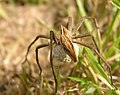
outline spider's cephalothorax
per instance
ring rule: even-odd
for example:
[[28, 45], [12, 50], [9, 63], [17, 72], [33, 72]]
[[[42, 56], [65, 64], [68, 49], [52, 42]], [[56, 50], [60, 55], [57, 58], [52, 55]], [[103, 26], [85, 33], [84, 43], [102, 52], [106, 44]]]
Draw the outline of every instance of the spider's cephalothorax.
[[59, 34], [58, 36], [57, 34], [56, 44], [54, 45], [53, 52], [53, 60], [55, 58], [59, 60], [59, 61], [68, 62], [72, 62], [70, 61], [76, 62], [77, 61], [78, 51], [79, 48], [78, 45], [72, 42], [72, 33], [71, 35], [72, 32], [68, 30], [68, 29], [61, 25], [61, 30]]

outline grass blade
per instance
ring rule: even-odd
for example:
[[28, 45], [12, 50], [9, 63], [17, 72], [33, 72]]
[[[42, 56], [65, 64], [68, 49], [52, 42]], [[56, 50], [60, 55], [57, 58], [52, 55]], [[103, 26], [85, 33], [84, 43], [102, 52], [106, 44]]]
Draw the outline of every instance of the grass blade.
[[[86, 12], [85, 11], [84, 7], [82, 3], [82, 0], [76, 0], [76, 1], [80, 14], [82, 17], [87, 16]], [[87, 20], [86, 22], [85, 20], [85, 25], [88, 31], [92, 31], [93, 29], [91, 22]]]
[[96, 72], [102, 76], [110, 83], [110, 81], [107, 75], [103, 69], [100, 65], [101, 64], [98, 64], [97, 60], [89, 48], [85, 48], [85, 49], [87, 52], [88, 56], [88, 60], [90, 60], [91, 66], [95, 71]]
[[120, 0], [112, 0], [112, 4], [119, 9], [120, 9]]
[[117, 17], [119, 13], [119, 9], [117, 9], [112, 21], [109, 26], [107, 32], [104, 44], [103, 43], [103, 48], [105, 48], [107, 43], [108, 43], [109, 37], [110, 39], [110, 34], [112, 31], [114, 25], [116, 21]]

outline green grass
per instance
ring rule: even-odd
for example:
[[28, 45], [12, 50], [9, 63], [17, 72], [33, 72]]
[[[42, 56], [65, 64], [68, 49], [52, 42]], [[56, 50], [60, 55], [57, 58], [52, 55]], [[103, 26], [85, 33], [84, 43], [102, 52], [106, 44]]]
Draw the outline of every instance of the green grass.
[[113, 19], [108, 28], [107, 32], [106, 36], [107, 35], [105, 38], [104, 45], [103, 43], [103, 48], [105, 48], [107, 43], [108, 43], [108, 41], [110, 37], [111, 31], [112, 33], [113, 28], [116, 24], [116, 20], [118, 20], [117, 17], [119, 14], [119, 9], [117, 9], [113, 18]]

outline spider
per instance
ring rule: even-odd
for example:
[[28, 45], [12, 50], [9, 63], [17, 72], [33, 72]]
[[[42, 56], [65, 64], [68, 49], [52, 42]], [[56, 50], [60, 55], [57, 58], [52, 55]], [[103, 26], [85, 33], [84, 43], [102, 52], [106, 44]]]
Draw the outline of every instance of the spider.
[[[98, 55], [98, 60], [100, 65], [100, 57], [101, 59], [106, 65], [108, 67], [111, 79], [111, 84], [112, 82], [111, 68], [110, 67], [102, 55], [101, 55], [97, 45], [93, 36], [91, 33], [89, 33], [82, 35], [74, 35], [75, 32], [74, 31], [78, 31], [79, 29], [86, 19], [88, 19], [89, 21], [89, 19], [94, 21], [95, 26], [98, 32], [99, 32], [98, 27], [97, 20], [95, 18], [91, 17], [89, 17], [85, 16], [84, 18], [83, 16], [80, 22], [80, 24], [79, 22], [77, 26], [73, 31], [72, 25], [72, 17], [69, 17], [68, 20], [67, 28], [61, 25], [61, 26], [60, 30], [59, 35], [54, 35], [56, 34], [52, 31], [50, 31], [50, 35], [48, 36], [42, 35], [38, 35], [28, 47], [27, 49], [27, 53], [26, 53], [24, 62], [29, 60], [27, 58], [27, 57], [30, 49], [33, 44], [39, 39], [42, 38], [51, 40], [50, 41], [50, 42], [46, 44], [42, 44], [37, 46], [35, 50], [36, 54], [36, 62], [40, 70], [40, 75], [41, 77], [42, 69], [39, 62], [38, 55], [38, 50], [44, 47], [45, 47], [49, 46], [50, 48], [50, 57], [49, 55], [51, 67], [55, 82], [55, 94], [57, 91], [57, 79], [55, 75], [55, 72], [53, 66], [53, 56], [55, 53], [59, 53], [59, 50], [58, 52], [54, 51], [61, 48], [63, 49], [63, 53], [67, 54], [71, 59], [73, 62], [77, 62], [78, 58], [77, 59], [77, 55], [74, 44], [75, 42], [76, 44], [84, 46], [90, 49], [96, 54]], [[87, 37], [91, 37], [95, 45], [95, 48], [85, 44], [79, 41], [73, 40], [75, 39], [84, 38]], [[55, 47], [54, 48], [56, 48], [57, 49], [53, 49], [53, 46], [53, 45], [60, 46], [59, 48]]]

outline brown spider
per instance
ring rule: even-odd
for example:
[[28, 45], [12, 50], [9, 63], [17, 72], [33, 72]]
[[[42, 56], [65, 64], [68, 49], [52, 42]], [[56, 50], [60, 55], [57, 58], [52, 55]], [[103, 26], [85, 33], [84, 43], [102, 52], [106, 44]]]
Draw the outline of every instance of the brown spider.
[[[44, 44], [37, 46], [35, 52], [36, 50], [36, 61], [38, 66], [40, 70], [40, 76], [42, 72], [42, 69], [39, 63], [38, 54], [38, 50], [41, 48], [48, 46], [50, 46], [50, 62], [52, 70], [53, 76], [54, 76], [55, 84], [55, 94], [57, 91], [57, 79], [55, 75], [55, 72], [53, 66], [53, 52], [55, 55], [54, 51], [55, 52], [53, 48], [53, 44], [58, 45], [60, 45], [66, 54], [70, 57], [72, 61], [77, 62], [78, 58], [77, 60], [77, 56], [75, 48], [73, 44], [74, 43], [87, 47], [93, 51], [94, 51], [94, 53], [98, 55], [99, 62], [100, 64], [100, 57], [101, 59], [104, 63], [105, 63], [109, 70], [111, 79], [111, 84], [112, 82], [112, 80], [111, 69], [107, 62], [106, 61], [102, 56], [100, 53], [94, 38], [92, 35], [93, 34], [88, 33], [84, 35], [75, 35], [73, 34], [74, 32], [75, 31], [78, 31], [81, 26], [85, 20], [86, 19], [92, 19], [94, 22], [95, 26], [97, 30], [98, 31], [99, 31], [98, 28], [97, 22], [95, 18], [91, 17], [83, 17], [77, 27], [74, 31], [73, 31], [71, 24], [72, 26], [72, 19], [73, 18], [69, 17], [68, 25], [66, 29], [65, 27], [61, 25], [61, 28], [59, 36], [56, 36], [53, 31], [50, 31], [50, 36], [40, 35], [37, 36], [34, 40], [29, 46], [27, 50], [27, 53], [26, 53], [24, 62], [27, 61], [27, 56], [31, 47], [37, 40], [41, 38], [50, 39], [50, 42], [46, 44]], [[89, 37], [91, 37], [94, 43], [96, 48], [92, 47], [81, 42], [75, 41], [72, 39], [77, 39], [87, 37], [91, 36]]]

